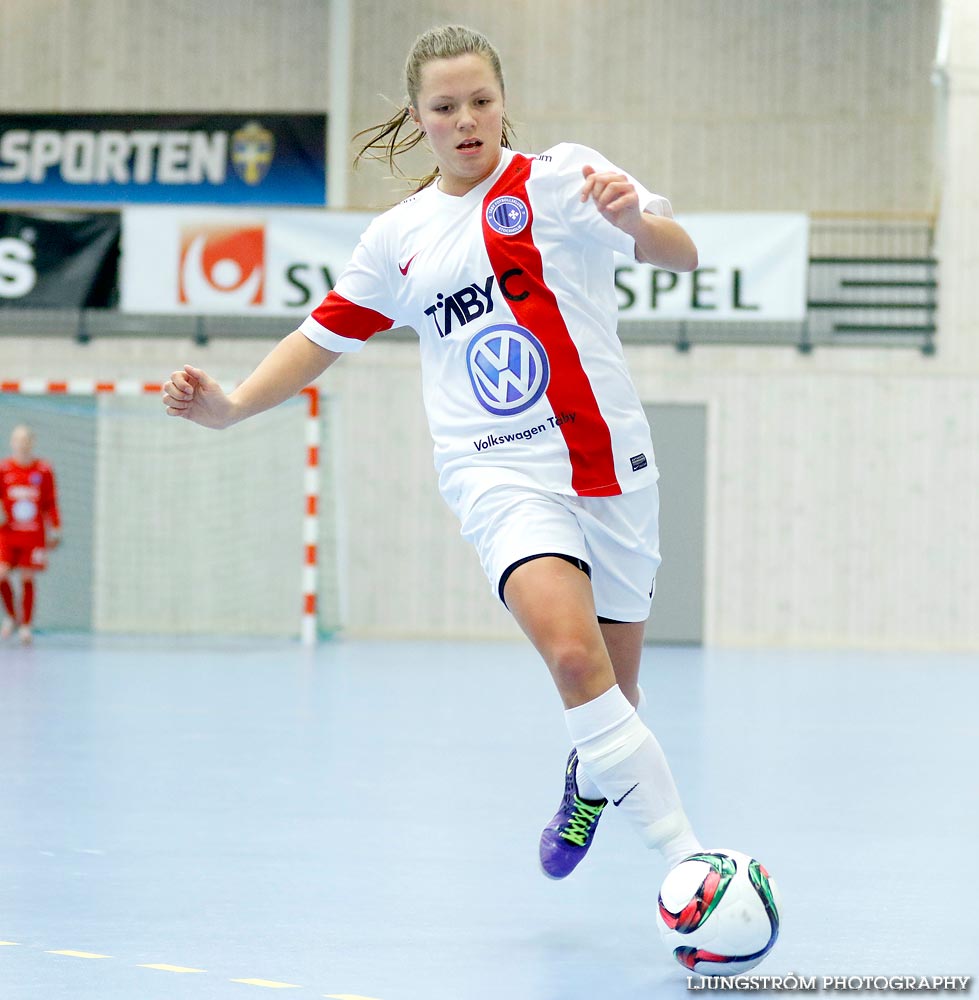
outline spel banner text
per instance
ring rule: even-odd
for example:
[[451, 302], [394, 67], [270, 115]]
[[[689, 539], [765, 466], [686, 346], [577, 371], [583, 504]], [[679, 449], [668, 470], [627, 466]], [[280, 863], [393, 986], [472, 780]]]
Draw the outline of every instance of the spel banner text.
[[321, 114], [218, 114], [120, 113], [18, 114], [0, 114], [0, 203], [11, 205], [26, 203], [112, 205], [139, 203], [181, 204], [324, 205], [326, 201], [326, 116]]
[[[337, 280], [373, 214], [364, 213], [296, 211], [255, 212], [131, 207], [123, 212], [121, 307], [127, 311], [244, 314], [304, 314], [315, 308]], [[761, 213], [748, 215], [688, 215], [679, 220], [696, 240], [701, 258], [698, 271], [677, 275], [621, 257], [615, 267], [621, 320], [671, 319], [772, 321], [801, 319], [805, 315], [808, 253], [808, 218], [799, 214]]]
[[616, 282], [621, 319], [661, 319], [711, 321], [800, 321], [806, 313], [809, 228], [805, 213], [698, 213], [678, 218], [699, 250], [699, 267], [693, 272], [678, 274], [639, 264], [622, 255], [617, 255]]
[[116, 299], [120, 222], [118, 213], [86, 213], [75, 211], [39, 211], [35, 213], [0, 212], [0, 308], [88, 308], [114, 306]]

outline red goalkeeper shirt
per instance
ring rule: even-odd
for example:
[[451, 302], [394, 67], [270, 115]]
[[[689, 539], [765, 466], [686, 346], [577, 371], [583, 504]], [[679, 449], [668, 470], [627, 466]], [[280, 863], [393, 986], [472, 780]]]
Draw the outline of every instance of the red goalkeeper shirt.
[[36, 535], [44, 545], [45, 528], [60, 528], [60, 516], [58, 510], [54, 474], [49, 465], [38, 458], [25, 466], [18, 465], [11, 457], [0, 462], [0, 504], [5, 515], [3, 527], [4, 531]]

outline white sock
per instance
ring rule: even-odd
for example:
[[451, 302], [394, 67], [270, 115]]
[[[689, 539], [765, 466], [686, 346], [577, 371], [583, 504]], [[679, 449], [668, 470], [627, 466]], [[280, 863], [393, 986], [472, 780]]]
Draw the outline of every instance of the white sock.
[[601, 790], [584, 770], [579, 757], [579, 763], [576, 772], [576, 780], [579, 796], [583, 799], [591, 801], [596, 801], [604, 799], [605, 797]]
[[[576, 779], [579, 796], [585, 800], [594, 801], [600, 800], [605, 798], [598, 786], [587, 773], [580, 762], [576, 772]], [[646, 706], [646, 697], [641, 686], [637, 684], [638, 694], [638, 703], [635, 708], [638, 713]]]
[[670, 865], [702, 849], [685, 814], [662, 748], [616, 685], [596, 699], [565, 712], [566, 723], [579, 757], [578, 783], [580, 796], [587, 797], [582, 790], [582, 778], [586, 775], [613, 807], [617, 807], [637, 830], [647, 846], [659, 849]]

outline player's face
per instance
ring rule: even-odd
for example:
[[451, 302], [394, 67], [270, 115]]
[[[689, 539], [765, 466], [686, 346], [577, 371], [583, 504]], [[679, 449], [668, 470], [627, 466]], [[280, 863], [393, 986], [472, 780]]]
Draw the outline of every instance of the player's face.
[[13, 455], [20, 461], [29, 460], [32, 453], [33, 445], [33, 436], [28, 428], [22, 427], [16, 427], [11, 434], [10, 444]]
[[413, 115], [420, 128], [425, 132], [439, 168], [441, 189], [448, 194], [463, 195], [486, 178], [496, 167], [500, 160], [504, 98], [496, 74], [487, 59], [478, 54], [465, 54], [456, 57], [432, 60], [423, 66], [420, 75], [421, 85]]

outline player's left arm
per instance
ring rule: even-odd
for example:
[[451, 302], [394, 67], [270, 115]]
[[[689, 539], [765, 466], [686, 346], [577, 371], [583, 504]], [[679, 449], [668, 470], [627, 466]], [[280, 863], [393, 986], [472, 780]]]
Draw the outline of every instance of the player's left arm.
[[53, 549], [57, 547], [61, 540], [61, 525], [60, 514], [57, 501], [57, 493], [54, 474], [52, 470], [48, 467], [42, 480], [41, 513], [45, 523], [46, 531], [45, 540], [47, 547]]
[[692, 271], [698, 266], [698, 256], [696, 246], [683, 228], [673, 220], [641, 210], [638, 192], [625, 174], [613, 172], [599, 172], [590, 166], [585, 166], [582, 171], [585, 181], [581, 193], [581, 202], [593, 201], [597, 209], [605, 219], [634, 239], [636, 261], [652, 264], [675, 272]]

